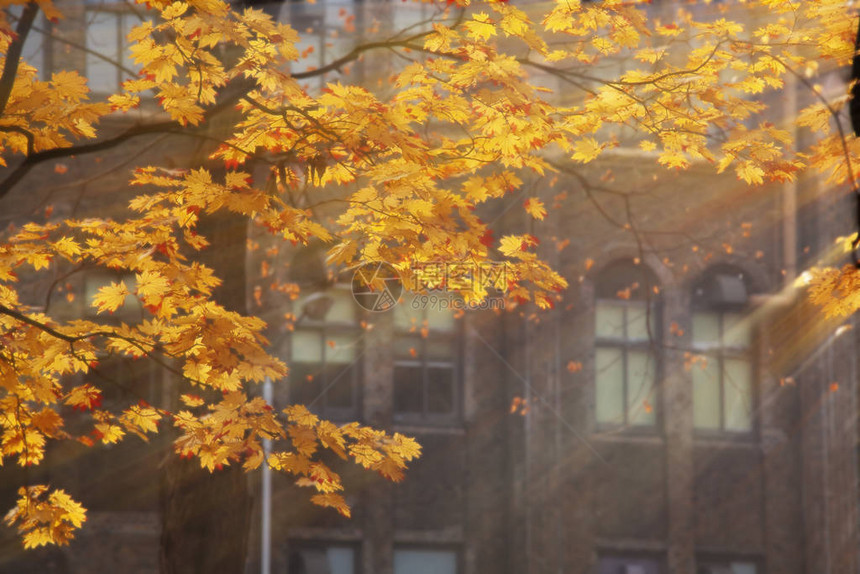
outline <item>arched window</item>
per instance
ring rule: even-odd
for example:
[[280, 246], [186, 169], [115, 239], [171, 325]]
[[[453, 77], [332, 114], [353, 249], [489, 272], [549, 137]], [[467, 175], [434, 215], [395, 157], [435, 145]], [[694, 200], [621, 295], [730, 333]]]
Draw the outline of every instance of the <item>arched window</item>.
[[752, 285], [747, 275], [736, 267], [722, 266], [708, 270], [693, 286], [692, 299], [693, 310], [692, 323], [692, 345], [703, 359], [692, 366], [694, 424], [695, 430], [736, 433], [750, 433], [753, 429], [754, 393], [754, 373], [751, 353], [752, 333], [749, 319], [744, 315]]
[[595, 341], [595, 418], [598, 426], [655, 427], [657, 423], [656, 383], [658, 372], [658, 358], [656, 352], [660, 342], [656, 281], [652, 273], [644, 266], [628, 259], [611, 264], [600, 273], [596, 284]]

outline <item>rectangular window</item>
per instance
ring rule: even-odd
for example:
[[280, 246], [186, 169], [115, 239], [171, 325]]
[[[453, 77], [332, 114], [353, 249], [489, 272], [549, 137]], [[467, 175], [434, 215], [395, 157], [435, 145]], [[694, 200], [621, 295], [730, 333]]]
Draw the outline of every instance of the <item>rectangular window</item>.
[[405, 297], [394, 309], [396, 337], [394, 345], [395, 362], [394, 367], [394, 406], [395, 418], [400, 421], [436, 423], [442, 424], [456, 421], [459, 413], [459, 402], [456, 323], [453, 314], [447, 310], [417, 308], [420, 299]]
[[[323, 293], [329, 307], [323, 319], [313, 319], [301, 311], [308, 297], [299, 298], [295, 304], [296, 316], [302, 317], [291, 336], [291, 348], [289, 364], [290, 402], [303, 404], [313, 411], [327, 418], [338, 420], [351, 420], [359, 417], [359, 385], [362, 350], [362, 339], [357, 317], [358, 307], [349, 291], [335, 287]], [[319, 302], [320, 294], [315, 294], [315, 303]]]
[[357, 553], [355, 547], [342, 544], [304, 543], [298, 544], [291, 542], [288, 563], [288, 574], [357, 574]]
[[619, 555], [610, 555], [600, 555], [597, 571], [597, 574], [662, 574], [663, 570], [660, 560], [650, 557]]
[[[293, 1], [284, 3], [284, 8], [279, 11], [278, 19], [283, 22], [287, 22], [299, 33], [300, 38], [295, 46], [300, 55], [297, 61], [291, 65], [291, 71], [295, 74], [309, 73], [319, 69], [345, 55], [355, 46], [363, 30], [357, 27], [355, 22], [358, 16], [354, 3], [350, 1], [340, 2], [317, 0], [316, 2], [306, 1]], [[336, 80], [330, 72], [304, 78], [298, 81], [309, 93], [315, 93], [322, 89], [327, 82]]]
[[395, 548], [394, 553], [394, 574], [458, 574], [458, 554], [452, 550], [426, 549], [403, 549]]
[[694, 407], [694, 425], [696, 429], [721, 432], [750, 433], [753, 429], [754, 391], [754, 376], [749, 351], [752, 338], [749, 323], [740, 313], [728, 312], [700, 311], [693, 314], [692, 334], [694, 347], [701, 352], [703, 359], [692, 366], [693, 399]]
[[650, 313], [650, 330], [648, 325], [649, 317], [647, 303], [643, 301], [616, 301], [598, 300], [596, 309], [595, 392], [595, 416], [599, 426], [621, 426], [652, 427], [656, 425], [657, 419], [654, 406], [657, 402], [655, 395], [657, 375], [657, 362], [651, 347], [651, 336], [656, 337], [656, 313]]
[[141, 17], [122, 3], [103, 1], [88, 1], [86, 16], [86, 74], [90, 90], [97, 94], [110, 94], [118, 91], [122, 82], [127, 79], [132, 78], [139, 67], [134, 62], [129, 51], [130, 45], [126, 37], [132, 29], [142, 23]]
[[697, 574], [762, 574], [754, 561], [743, 560], [705, 560], [698, 563]]

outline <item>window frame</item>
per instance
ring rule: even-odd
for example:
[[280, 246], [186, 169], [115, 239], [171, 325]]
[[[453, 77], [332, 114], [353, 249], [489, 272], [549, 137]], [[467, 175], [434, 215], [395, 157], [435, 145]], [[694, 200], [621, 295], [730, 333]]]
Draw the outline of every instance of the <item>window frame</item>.
[[[719, 370], [720, 416], [719, 428], [701, 428], [696, 425], [695, 410], [695, 389], [691, 388], [692, 424], [694, 438], [746, 441], [758, 440], [760, 430], [760, 422], [758, 418], [760, 377], [759, 342], [759, 329], [752, 323], [748, 330], [749, 336], [748, 343], [741, 346], [726, 345], [723, 341], [726, 331], [725, 324], [727, 315], [737, 315], [743, 322], [751, 317], [753, 308], [749, 297], [757, 291], [749, 273], [736, 265], [726, 263], [716, 265], [707, 269], [694, 281], [691, 289], [690, 312], [690, 349], [695, 353], [703, 356], [709, 361], [716, 361]], [[749, 365], [750, 381], [749, 414], [751, 427], [747, 430], [726, 429], [726, 409], [725, 362], [732, 359], [745, 361]], [[718, 315], [719, 342], [702, 344], [695, 341], [695, 316], [703, 312]], [[732, 286], [726, 279], [739, 282]], [[694, 364], [693, 369], [702, 368]], [[690, 378], [692, 388], [692, 372]]]
[[716, 567], [728, 568], [731, 563], [743, 563], [753, 565], [755, 569], [755, 574], [764, 574], [763, 560], [759, 556], [728, 555], [730, 556], [706, 554], [696, 556], [696, 574], [704, 572], [703, 568]]
[[[692, 309], [691, 323], [696, 314], [710, 313], [718, 316], [719, 344], [704, 345], [691, 340], [691, 347], [697, 354], [705, 356], [708, 361], [714, 361], [717, 365], [719, 377], [719, 428], [705, 428], [696, 426], [694, 397], [691, 402], [693, 406], [693, 429], [697, 437], [753, 439], [758, 435], [758, 418], [756, 414], [758, 410], [758, 365], [756, 359], [756, 328], [749, 328], [749, 344], [745, 346], [732, 346], [722, 343], [726, 330], [726, 315], [739, 315], [743, 321], [748, 317], [743, 308], [731, 307], [703, 307]], [[748, 364], [750, 375], [750, 428], [746, 430], [727, 429], [726, 396], [726, 379], [725, 364], [727, 360], [741, 360]], [[692, 369], [702, 368], [693, 364]], [[691, 337], [696, 336], [691, 328]]]
[[353, 562], [353, 574], [362, 574], [362, 545], [360, 541], [347, 541], [319, 539], [289, 538], [287, 542], [285, 556], [286, 554], [286, 570], [287, 574], [297, 574], [292, 572], [290, 564], [292, 556], [295, 552], [327, 550], [330, 548], [340, 548], [352, 550]]
[[439, 552], [443, 552], [450, 553], [454, 555], [455, 570], [454, 574], [463, 574], [464, 568], [462, 547], [457, 544], [408, 543], [400, 543], [395, 541], [392, 548], [392, 552], [391, 556], [392, 560], [392, 574], [395, 574], [394, 568], [395, 554], [399, 551]]
[[121, 90], [123, 81], [135, 78], [125, 73], [121, 66], [133, 67], [138, 66], [131, 61], [129, 50], [131, 45], [127, 38], [128, 31], [146, 21], [141, 19], [139, 13], [132, 9], [125, 2], [114, 0], [105, 0], [101, 1], [85, 0], [83, 6], [84, 45], [89, 51], [98, 52], [98, 48], [90, 45], [90, 28], [94, 20], [104, 15], [115, 18], [115, 25], [110, 28], [115, 31], [115, 37], [111, 43], [116, 50], [120, 66], [115, 66], [115, 77], [111, 80], [113, 87], [105, 91], [91, 82], [90, 69], [90, 57], [109, 63], [96, 55], [88, 52], [84, 54], [84, 69], [82, 74], [87, 80], [87, 84], [91, 91], [91, 96], [102, 97], [116, 93]]
[[[328, 401], [328, 392], [334, 383], [326, 378], [316, 399], [310, 403], [304, 404], [308, 409], [324, 418], [336, 421], [353, 421], [361, 418], [363, 396], [362, 389], [365, 345], [364, 334], [361, 325], [363, 314], [359, 305], [354, 303], [354, 322], [342, 321], [316, 320], [305, 316], [295, 325], [290, 337], [288, 365], [304, 364], [317, 366], [315, 378], [326, 373], [327, 367], [338, 363], [328, 363], [325, 358], [330, 352], [329, 339], [335, 335], [355, 335], [356, 346], [355, 358], [343, 368], [350, 370], [352, 406], [348, 407], [329, 406]], [[319, 339], [321, 361], [298, 362], [293, 356], [294, 348], [294, 335], [301, 332], [316, 334]], [[288, 399], [291, 404], [295, 402], [293, 384], [298, 383], [292, 378], [292, 371], [288, 376]], [[345, 285], [335, 285], [329, 291], [342, 291], [352, 297]], [[342, 370], [336, 377], [336, 382], [343, 374]], [[298, 313], [293, 312], [297, 317], [301, 310], [297, 309]]]
[[608, 549], [604, 550], [599, 550], [594, 569], [595, 574], [601, 574], [601, 560], [608, 559], [629, 564], [639, 562], [651, 562], [656, 566], [658, 574], [666, 574], [668, 570], [664, 553], [646, 551], [640, 552], [623, 550], [615, 551]]
[[[419, 329], [418, 333], [408, 330], [399, 329], [395, 323], [393, 327], [394, 337], [408, 337], [419, 341], [420, 349], [416, 349], [415, 358], [398, 357], [396, 348], [392, 345], [392, 417], [395, 423], [434, 426], [454, 426], [462, 423], [462, 365], [462, 324], [455, 315], [452, 330], [433, 329], [427, 322], [427, 336], [422, 336], [420, 332], [421, 326], [416, 324], [415, 329]], [[422, 409], [421, 413], [398, 411], [396, 404], [396, 381], [395, 370], [399, 367], [420, 368], [422, 375]], [[452, 407], [449, 413], [434, 413], [429, 411], [429, 371], [433, 368], [450, 368], [452, 380]], [[428, 346], [434, 341], [450, 342], [452, 353], [450, 360], [429, 360], [428, 355]], [[446, 311], [425, 308], [421, 309], [422, 321], [427, 321], [428, 312], [446, 312]], [[407, 299], [399, 305], [411, 304]]]
[[[663, 339], [662, 319], [663, 309], [663, 299], [651, 290], [659, 285], [650, 268], [646, 264], [622, 259], [608, 264], [598, 274], [595, 280], [595, 293], [592, 323], [593, 333], [593, 361], [594, 367], [592, 405], [595, 431], [616, 431], [634, 434], [659, 435], [663, 429], [662, 394], [663, 359], [661, 346]], [[619, 422], [598, 421], [597, 378], [597, 352], [600, 348], [621, 350], [623, 383], [622, 381], [623, 420]], [[629, 400], [631, 385], [628, 372], [628, 357], [631, 352], [644, 352], [653, 362], [653, 392], [649, 393], [654, 419], [651, 424], [631, 424], [631, 410]], [[623, 309], [622, 337], [613, 337], [599, 334], [598, 323], [601, 303]], [[628, 338], [630, 309], [640, 308], [646, 312], [645, 324], [647, 329], [650, 322], [649, 337], [641, 340]], [[624, 299], [613, 292], [619, 271], [627, 276], [625, 280], [627, 286], [639, 283], [640, 292]]]

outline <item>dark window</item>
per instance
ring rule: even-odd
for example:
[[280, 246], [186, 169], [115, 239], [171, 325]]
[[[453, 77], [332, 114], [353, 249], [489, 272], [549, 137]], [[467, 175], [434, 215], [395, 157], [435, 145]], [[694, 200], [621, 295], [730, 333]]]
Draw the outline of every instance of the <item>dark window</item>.
[[420, 299], [406, 296], [395, 308], [394, 316], [396, 333], [394, 344], [395, 361], [394, 368], [394, 409], [397, 420], [444, 423], [456, 421], [459, 409], [457, 342], [456, 322], [451, 311], [432, 308], [421, 308]]
[[357, 550], [354, 546], [342, 544], [308, 543], [290, 543], [290, 549], [288, 563], [288, 574], [357, 574], [358, 570]]
[[418, 548], [394, 548], [394, 574], [458, 574], [458, 553], [453, 550]]
[[750, 319], [744, 312], [748, 302], [749, 283], [743, 273], [728, 267], [707, 274], [693, 289], [692, 341], [698, 355], [691, 368], [693, 385], [694, 427], [701, 431], [748, 433], [753, 430], [754, 395], [754, 372], [751, 354], [752, 332]]
[[661, 563], [658, 559], [649, 557], [633, 556], [606, 555], [599, 558], [597, 574], [661, 574], [663, 571]]
[[[290, 402], [303, 404], [327, 418], [344, 420], [358, 418], [360, 402], [359, 386], [362, 345], [361, 330], [358, 324], [358, 307], [349, 291], [339, 288], [332, 288], [323, 293], [308, 294], [297, 300], [295, 306], [295, 316], [300, 317], [291, 338], [290, 369]], [[327, 312], [322, 317], [313, 313], [302, 313], [302, 309], [310, 305], [317, 306], [321, 296], [327, 299]]]
[[655, 351], [659, 344], [659, 327], [656, 283], [646, 267], [625, 261], [611, 265], [600, 274], [597, 281], [597, 299], [595, 313], [595, 419], [599, 426], [654, 427], [657, 423], [656, 406], [658, 402], [656, 395], [659, 360]]
[[700, 561], [697, 570], [697, 574], [760, 574], [760, 571], [755, 562], [744, 560], [708, 560]]

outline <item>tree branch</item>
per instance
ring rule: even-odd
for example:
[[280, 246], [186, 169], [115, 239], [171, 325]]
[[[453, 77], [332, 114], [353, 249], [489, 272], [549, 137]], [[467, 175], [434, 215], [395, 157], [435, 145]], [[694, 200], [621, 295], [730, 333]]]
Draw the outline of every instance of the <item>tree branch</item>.
[[31, 2], [26, 5], [17, 25], [15, 33], [16, 35], [10, 44], [6, 54], [2, 74], [0, 77], [0, 115], [2, 115], [8, 102], [15, 81], [24, 43], [31, 28], [39, 9], [38, 5], [34, 2]]
[[[110, 149], [126, 141], [141, 136], [169, 132], [180, 128], [189, 132], [189, 128], [181, 126], [179, 122], [171, 120], [144, 124], [136, 124], [123, 132], [113, 137], [92, 143], [64, 148], [54, 148], [29, 155], [8, 174], [0, 183], [0, 199], [4, 198], [19, 181], [34, 167], [43, 162], [66, 157], [94, 153]], [[213, 116], [235, 104], [241, 97], [253, 89], [255, 85], [253, 81], [246, 78], [240, 77], [228, 84], [226, 89], [222, 92], [220, 100], [205, 112], [203, 124]]]

